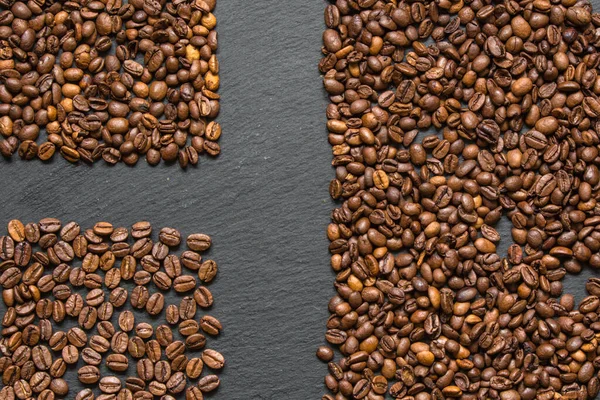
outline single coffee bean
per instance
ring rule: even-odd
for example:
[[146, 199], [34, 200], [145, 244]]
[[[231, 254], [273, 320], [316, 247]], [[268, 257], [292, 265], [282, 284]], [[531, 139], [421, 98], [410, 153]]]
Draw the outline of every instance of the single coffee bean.
[[220, 381], [217, 375], [207, 375], [200, 379], [199, 384], [198, 382], [198, 387], [203, 393], [207, 393], [211, 392], [215, 390], [219, 387], [220, 383]]
[[145, 307], [149, 297], [149, 293], [147, 287], [137, 285], [133, 290], [131, 294], [130, 300], [132, 307], [140, 309]]
[[135, 318], [132, 312], [127, 310], [121, 312], [118, 319], [119, 326], [122, 331], [126, 332], [130, 332], [134, 328], [135, 322]]
[[166, 313], [166, 320], [169, 324], [174, 325], [178, 323], [180, 318], [179, 315], [179, 310], [177, 306], [173, 304], [169, 304], [171, 305], [167, 306]]
[[169, 379], [166, 384], [168, 391], [174, 394], [180, 393], [185, 389], [186, 383], [186, 379], [183, 373], [178, 371], [171, 375]]
[[188, 336], [194, 334], [198, 332], [200, 328], [200, 324], [194, 320], [192, 319], [188, 319], [183, 321], [179, 324], [178, 329], [179, 333], [183, 335], [184, 336]]
[[171, 368], [168, 362], [163, 360], [164, 361], [158, 361], [154, 366], [154, 377], [157, 381], [161, 383], [165, 383], [170, 379], [171, 373]]
[[208, 283], [212, 281], [215, 277], [217, 273], [217, 264], [211, 260], [207, 260], [202, 263], [198, 272], [198, 276], [201, 281]]
[[121, 382], [118, 377], [112, 376], [105, 376], [100, 379], [98, 387], [104, 393], [112, 394], [120, 391], [122, 386]]
[[179, 310], [179, 314], [182, 319], [193, 319], [196, 313], [197, 307], [195, 300], [190, 296], [186, 296], [180, 301]]
[[186, 400], [200, 400], [204, 399], [204, 397], [200, 389], [196, 386], [186, 388], [185, 394]]
[[92, 384], [98, 382], [100, 379], [100, 372], [96, 366], [91, 365], [87, 365], [82, 367], [78, 371], [78, 377], [79, 381], [85, 384]]
[[169, 360], [172, 360], [179, 355], [183, 354], [185, 350], [185, 346], [183, 342], [179, 341], [175, 341], [165, 347], [165, 354]]
[[102, 360], [102, 358], [101, 354], [94, 350], [90, 348], [86, 348], [82, 350], [81, 355], [82, 358], [86, 364], [91, 365], [97, 366], [101, 364]]
[[136, 334], [142, 338], [143, 339], [147, 339], [151, 337], [153, 335], [154, 331], [153, 327], [151, 324], [143, 322], [136, 325], [135, 330]]
[[181, 263], [186, 267], [191, 270], [192, 270], [196, 271], [200, 269], [201, 263], [202, 258], [201, 255], [195, 252], [191, 251], [184, 251], [181, 256]]
[[165, 301], [164, 296], [160, 293], [154, 293], [154, 294], [150, 296], [147, 303], [146, 304], [146, 311], [151, 315], [157, 315], [161, 313], [164, 306]]
[[152, 231], [151, 223], [145, 221], [134, 223], [131, 229], [131, 234], [134, 239], [139, 239], [147, 237], [149, 237]]
[[207, 235], [197, 233], [199, 234], [193, 234], [188, 237], [186, 243], [189, 248], [194, 251], [205, 251], [209, 249], [212, 243], [211, 238]]
[[222, 369], [225, 361], [223, 356], [218, 352], [211, 349], [207, 349], [202, 352], [202, 360], [209, 368], [214, 369]]
[[128, 361], [127, 357], [122, 354], [109, 354], [106, 359], [106, 365], [110, 370], [118, 372], [125, 372], [128, 368]]
[[161, 346], [157, 340], [148, 340], [150, 341], [146, 342], [145, 349], [145, 353], [148, 358], [149, 359], [153, 362], [155, 363], [159, 361], [161, 359], [162, 355], [162, 350]]
[[25, 227], [24, 225], [21, 221], [17, 220], [11, 220], [8, 224], [8, 233], [11, 238], [16, 242], [20, 242], [24, 241], [26, 237], [25, 234]]
[[203, 349], [206, 345], [206, 338], [203, 334], [199, 333], [195, 333], [190, 335], [185, 338], [185, 345], [188, 349], [193, 350], [198, 350]]
[[196, 289], [196, 280], [194, 277], [187, 275], [183, 275], [176, 278], [173, 282], [173, 287], [177, 293], [184, 293]]
[[212, 294], [209, 289], [203, 286], [202, 286], [198, 288], [197, 288], [194, 293], [194, 299], [198, 305], [202, 308], [207, 308], [211, 307], [214, 301], [213, 298]]
[[200, 358], [191, 358], [188, 363], [185, 370], [186, 375], [191, 379], [197, 379], [201, 375], [203, 368], [204, 363], [203, 362]]
[[168, 246], [173, 247], [178, 246], [181, 241], [181, 236], [179, 232], [175, 229], [171, 228], [162, 228], [159, 233], [159, 237], [160, 241]]
[[173, 334], [171, 328], [166, 325], [160, 325], [156, 328], [155, 333], [155, 335], [156, 339], [161, 346], [166, 347], [172, 343], [173, 341]]
[[138, 360], [136, 368], [137, 374], [140, 379], [147, 381], [151, 381], [154, 377], [154, 363], [147, 358], [143, 358]]
[[207, 315], [204, 315], [200, 320], [200, 326], [204, 332], [205, 332], [211, 335], [217, 335], [221, 332], [222, 327], [221, 323], [215, 318], [211, 316]]

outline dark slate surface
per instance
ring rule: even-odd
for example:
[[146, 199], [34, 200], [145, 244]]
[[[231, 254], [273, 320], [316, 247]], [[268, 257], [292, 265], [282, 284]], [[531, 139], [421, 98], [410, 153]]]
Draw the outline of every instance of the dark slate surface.
[[122, 165], [110, 167], [103, 164], [72, 166], [58, 157], [52, 163], [22, 162], [15, 156], [12, 162], [0, 161], [0, 225], [4, 233], [7, 221], [15, 217], [26, 222], [49, 216], [76, 221], [87, 228], [100, 219], [122, 226], [144, 219], [152, 222], [155, 227], [174, 226], [184, 233], [203, 232], [212, 235], [214, 245], [209, 256], [217, 261], [220, 269], [218, 279], [210, 286], [217, 300], [211, 313], [221, 320], [225, 328], [222, 337], [209, 343], [226, 356], [227, 366], [221, 375], [222, 385], [214, 399], [319, 399], [322, 394], [322, 379], [327, 369], [313, 355], [321, 341], [327, 316], [327, 302], [332, 292], [332, 277], [328, 268], [327, 241], [324, 234], [331, 206], [327, 191], [328, 182], [331, 176], [329, 148], [324, 127], [326, 99], [322, 91], [317, 65], [320, 55], [323, 2], [219, 0], [216, 12], [220, 45], [222, 111], [219, 119], [224, 131], [221, 141], [223, 152], [215, 161], [202, 156], [199, 167], [183, 171], [177, 166], [150, 167], [143, 161], [133, 168]]
[[[222, 111], [219, 119], [224, 131], [221, 141], [223, 153], [216, 161], [202, 158], [199, 167], [182, 171], [176, 166], [150, 167], [142, 161], [134, 169], [121, 165], [73, 166], [59, 158], [49, 164], [0, 160], [0, 227], [14, 217], [28, 222], [51, 216], [67, 221], [74, 220], [87, 227], [100, 220], [110, 221], [116, 226], [129, 225], [138, 220], [150, 220], [156, 228], [172, 225], [184, 233], [203, 232], [212, 235], [214, 244], [209, 256], [217, 261], [220, 269], [217, 280], [210, 286], [217, 301], [210, 313], [223, 321], [225, 329], [221, 337], [208, 343], [226, 356], [227, 366], [221, 374], [222, 384], [213, 399], [319, 399], [323, 393], [322, 381], [327, 368], [313, 356], [317, 346], [322, 344], [328, 301], [333, 292], [325, 232], [332, 204], [327, 193], [327, 185], [333, 174], [329, 146], [326, 139], [324, 111], [327, 103], [316, 66], [320, 57], [323, 1], [271, 0], [219, 0], [217, 11], [220, 46]], [[582, 294], [587, 272], [578, 277], [566, 277], [566, 286], [575, 293]], [[75, 374], [71, 373], [72, 394], [78, 388]]]

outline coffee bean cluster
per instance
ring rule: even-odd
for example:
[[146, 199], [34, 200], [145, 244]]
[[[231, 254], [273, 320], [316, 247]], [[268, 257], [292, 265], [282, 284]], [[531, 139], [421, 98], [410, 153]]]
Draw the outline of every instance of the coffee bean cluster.
[[199, 154], [219, 155], [221, 128], [214, 120], [219, 112], [219, 64], [215, 54], [218, 46], [214, 11], [216, 0], [169, 1], [163, 0], [22, 1], [2, 0], [0, 4], [0, 136], [0, 154], [10, 158], [16, 151], [21, 159], [50, 160], [57, 150], [63, 158], [74, 163], [81, 161], [89, 163], [102, 159], [108, 164], [125, 163], [133, 166], [144, 155], [149, 164], [178, 162], [183, 167], [197, 164]]
[[[330, 392], [322, 400], [365, 399], [497, 399], [508, 400], [595, 399], [600, 390], [600, 278], [590, 279], [586, 286], [589, 295], [577, 304], [572, 295], [563, 293], [563, 278], [587, 268], [600, 269], [600, 76], [600, 19], [587, 0], [435, 0], [331, 0], [326, 7], [323, 56], [319, 66], [330, 101], [326, 114], [335, 174], [329, 193], [342, 204], [333, 211], [327, 232], [337, 294], [330, 301], [325, 345], [316, 354], [329, 365], [324, 383]], [[512, 235], [500, 235], [498, 225], [502, 222]]]
[[[204, 234], [193, 234], [187, 237], [187, 249], [179, 257], [171, 253], [182, 241], [180, 232], [172, 228], [160, 229], [157, 242], [152, 240], [152, 225], [147, 222], [137, 222], [129, 229], [101, 221], [85, 231], [74, 221], [63, 225], [58, 219], [46, 218], [36, 223], [24, 224], [18, 220], [9, 221], [7, 235], [0, 236], [0, 284], [6, 310], [1, 320], [0, 357], [0, 372], [2, 379], [0, 398], [12, 400], [69, 398], [79, 400], [143, 400], [157, 398], [172, 400], [181, 393], [189, 400], [203, 400], [203, 394], [217, 389], [221, 382], [215, 373], [224, 367], [225, 360], [221, 353], [206, 347], [208, 336], [218, 336], [223, 327], [216, 318], [205, 313], [199, 318], [197, 310], [211, 308], [213, 297], [209, 289], [200, 283], [210, 283], [217, 275], [217, 264], [211, 260], [203, 260], [201, 253], [209, 249], [212, 239]], [[77, 393], [69, 390], [69, 374], [73, 374], [87, 388]], [[171, 305], [164, 294], [174, 290], [179, 302]], [[96, 397], [90, 385], [95, 386], [101, 393]]]

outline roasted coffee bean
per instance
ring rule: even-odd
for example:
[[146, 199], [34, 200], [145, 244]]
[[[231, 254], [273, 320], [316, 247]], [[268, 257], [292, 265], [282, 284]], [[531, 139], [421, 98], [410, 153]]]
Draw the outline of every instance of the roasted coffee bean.
[[[564, 290], [563, 279], [588, 267], [600, 268], [597, 201], [600, 187], [598, 156], [600, 104], [593, 88], [597, 88], [598, 45], [590, 45], [589, 35], [600, 23], [589, 2], [556, 4], [550, 1], [437, 3], [340, 0], [326, 4], [319, 71], [330, 102], [326, 109], [328, 134], [335, 171], [327, 190], [336, 202], [327, 231], [336, 293], [329, 302], [325, 338], [332, 346], [319, 347], [316, 357], [328, 363], [325, 400], [397, 398], [407, 399], [476, 398], [525, 399], [562, 397], [591, 399], [599, 393], [595, 343], [584, 348], [600, 329], [597, 319], [600, 280], [590, 277], [585, 288], [590, 296], [579, 304]], [[506, 230], [499, 221], [512, 225]]]
[[186, 400], [200, 400], [204, 399], [204, 397], [200, 389], [196, 386], [191, 386], [193, 387], [188, 387], [185, 392], [185, 396]]
[[182, 253], [181, 258], [181, 263], [186, 267], [191, 270], [197, 271], [200, 267], [202, 258], [200, 254], [192, 251], [186, 251]]
[[132, 290], [130, 299], [131, 305], [135, 308], [141, 309], [145, 307], [149, 297], [149, 293], [147, 288], [143, 286], [137, 286]]
[[151, 381], [154, 377], [154, 363], [147, 358], [142, 359], [138, 360], [136, 368], [137, 374], [140, 379], [147, 381]]
[[165, 291], [170, 289], [173, 283], [171, 278], [165, 273], [161, 271], [157, 271], [156, 273], [151, 276], [152, 280], [156, 286], [160, 289]]
[[202, 360], [206, 366], [212, 369], [222, 369], [225, 361], [223, 356], [218, 352], [211, 349], [207, 349], [202, 352]]
[[109, 300], [114, 307], [119, 307], [123, 306], [126, 302], [128, 297], [128, 293], [126, 289], [118, 287], [113, 290], [112, 290], [109, 296]]
[[62, 351], [62, 350], [67, 344], [67, 334], [62, 331], [58, 331], [53, 334], [48, 341], [48, 345], [49, 344], [51, 349], [55, 351]]
[[11, 220], [8, 224], [8, 233], [11, 238], [16, 242], [20, 242], [24, 241], [26, 237], [25, 234], [25, 227], [23, 223], [21, 221], [17, 220]]
[[199, 384], [198, 382], [198, 387], [203, 393], [207, 393], [215, 390], [219, 387], [220, 383], [220, 381], [217, 375], [207, 375], [200, 379]]
[[196, 279], [192, 276], [187, 275], [183, 275], [176, 278], [173, 282], [173, 287], [177, 293], [183, 293], [188, 292], [196, 288]]
[[64, 361], [68, 364], [76, 364], [79, 358], [79, 351], [76, 346], [70, 345], [66, 345], [62, 350], [62, 357]]
[[191, 358], [188, 363], [185, 370], [186, 375], [191, 379], [197, 379], [201, 375], [203, 368], [204, 363], [203, 362], [200, 358]]
[[77, 394], [75, 398], [77, 400], [92, 400], [96, 397], [95, 396], [93, 392], [90, 388], [86, 388], [77, 393]]
[[174, 247], [179, 245], [181, 241], [181, 237], [180, 233], [176, 229], [170, 228], [163, 228], [159, 233], [159, 240], [163, 243], [170, 247]]
[[91, 384], [95, 383], [99, 381], [101, 376], [99, 371], [97, 367], [91, 365], [87, 365], [82, 367], [78, 370], [78, 377], [79, 381], [85, 384]]
[[202, 263], [198, 272], [198, 276], [201, 281], [208, 283], [212, 281], [215, 277], [217, 273], [217, 264], [211, 260], [207, 260]]
[[165, 350], [165, 354], [169, 360], [172, 360], [179, 355], [183, 354], [185, 350], [185, 346], [183, 342], [179, 341], [175, 341], [166, 346]]
[[146, 305], [146, 311], [151, 315], [157, 315], [161, 313], [163, 309], [165, 301], [164, 296], [160, 293], [155, 293], [150, 296]]
[[114, 335], [115, 337], [115, 328], [111, 322], [109, 321], [101, 321], [96, 328], [98, 329], [98, 334], [104, 338], [107, 339], [111, 339]]
[[128, 368], [128, 361], [127, 357], [122, 354], [109, 354], [106, 359], [106, 365], [110, 370], [118, 372], [125, 372]]
[[81, 356], [85, 363], [89, 365], [93, 365], [97, 366], [101, 364], [102, 360], [102, 356], [96, 351], [90, 348], [86, 348], [81, 351]]
[[131, 234], [134, 239], [139, 239], [150, 236], [152, 232], [152, 228], [150, 223], [145, 221], [141, 221], [136, 223], [132, 225], [131, 232]]
[[[0, 147], [3, 156], [11, 157], [16, 151], [23, 160], [38, 158], [44, 161], [51, 159], [57, 150], [69, 162], [95, 162], [101, 158], [110, 164], [121, 161], [133, 166], [143, 153], [151, 164], [179, 158], [181, 167], [197, 163], [198, 150], [214, 156], [221, 152], [217, 141], [221, 134], [221, 126], [213, 120], [219, 113], [219, 65], [215, 53], [218, 47], [215, 16], [210, 12], [214, 7], [214, 1], [203, 1], [197, 6], [198, 18], [193, 23], [181, 18], [176, 7], [149, 2], [134, 7], [115, 2], [104, 8], [92, 6], [83, 11], [85, 21], [78, 22], [77, 35], [70, 36], [66, 29], [69, 21], [80, 21], [80, 10], [61, 5], [32, 6], [20, 1], [10, 4], [3, 15], [8, 27], [4, 37], [10, 37], [13, 46], [3, 59], [2, 69], [8, 71], [3, 78], [4, 98], [7, 107], [0, 122], [0, 132], [5, 138]], [[51, 31], [39, 17], [47, 13], [59, 16]], [[145, 135], [148, 129], [168, 138], [151, 143]], [[38, 146], [36, 140], [44, 127], [49, 139]], [[97, 52], [110, 52], [113, 39], [117, 42], [113, 55], [98, 57]], [[153, 19], [160, 15], [169, 16], [157, 26]], [[187, 136], [202, 140], [192, 140], [192, 146], [187, 145]], [[29, 27], [23, 27], [21, 21], [32, 21]], [[26, 54], [36, 54], [29, 60]]]
[[128, 350], [129, 342], [129, 338], [127, 333], [120, 331], [110, 338], [110, 347], [113, 352], [123, 354]]
[[334, 355], [333, 351], [330, 347], [324, 346], [322, 346], [318, 348], [317, 352], [317, 356], [320, 360], [325, 362], [329, 362], [333, 359]]
[[118, 323], [121, 330], [125, 332], [129, 332], [133, 330], [135, 323], [135, 318], [132, 312], [127, 310], [120, 313], [118, 319]]
[[72, 327], [74, 328], [69, 329], [67, 333], [67, 339], [69, 343], [77, 347], [84, 347], [87, 342], [87, 334], [81, 329], [77, 327]]
[[221, 332], [222, 327], [221, 323], [215, 318], [211, 316], [207, 315], [204, 315], [200, 320], [200, 326], [203, 331], [211, 335], [217, 335]]
[[168, 307], [167, 305], [166, 313], [165, 318], [166, 316], [166, 320], [169, 324], [174, 325], [178, 323], [180, 318], [179, 313], [179, 309], [176, 305], [172, 304], [171, 303]]
[[182, 298], [180, 302], [179, 309], [179, 314], [182, 319], [193, 319], [195, 316], [197, 308], [197, 305], [194, 299], [190, 296], [185, 296], [187, 297]]
[[66, 371], [67, 367], [67, 365], [63, 359], [61, 358], [57, 358], [52, 364], [49, 371], [51, 376], [54, 378], [58, 378], [64, 375]]
[[176, 394], [182, 392], [185, 388], [186, 384], [186, 380], [185, 375], [181, 372], [174, 372], [166, 383], [166, 386], [169, 392]]
[[154, 377], [158, 382], [162, 383], [166, 383], [169, 379], [171, 375], [171, 368], [168, 362], [163, 360], [164, 361], [158, 361], [154, 366]]
[[118, 377], [112, 376], [105, 376], [100, 379], [98, 387], [104, 393], [112, 394], [116, 393], [120, 391], [122, 386], [121, 382]]
[[161, 346], [166, 347], [172, 343], [173, 341], [173, 334], [171, 328], [166, 325], [160, 325], [156, 328], [155, 333], [155, 335], [156, 339]]
[[200, 324], [196, 321], [192, 319], [182, 321], [179, 325], [178, 328], [179, 333], [184, 336], [189, 336], [196, 333], [200, 330]]
[[61, 378], [56, 378], [51, 380], [50, 386], [50, 390], [56, 394], [58, 396], [62, 397], [66, 395], [68, 393], [69, 389], [68, 383], [63, 379]]
[[181, 265], [179, 258], [173, 255], [168, 255], [163, 262], [163, 265], [165, 272], [169, 278], [174, 279], [182, 274]]
[[[158, 243], [151, 240], [152, 229], [149, 223], [135, 223], [130, 234], [137, 242], [130, 249], [128, 241], [129, 231], [125, 228], [114, 228], [110, 222], [98, 222], [93, 228], [83, 230], [75, 221], [64, 225], [57, 219], [46, 218], [35, 224], [24, 225], [16, 220], [10, 221], [7, 234], [0, 237], [0, 250], [3, 260], [0, 281], [4, 289], [2, 297], [7, 307], [2, 320], [5, 353], [10, 356], [0, 357], [0, 371], [4, 383], [19, 398], [37, 397], [47, 399], [66, 396], [69, 387], [62, 378], [66, 373], [68, 365], [77, 365], [80, 358], [86, 363], [77, 370], [78, 380], [84, 384], [97, 385], [103, 393], [98, 397], [103, 399], [166, 396], [183, 392], [203, 395], [199, 387], [187, 385], [186, 375], [198, 379], [205, 363], [215, 369], [221, 369], [224, 361], [219, 352], [205, 349], [204, 359], [194, 358], [191, 363], [185, 351], [203, 351], [208, 340], [201, 332], [217, 336], [223, 327], [216, 318], [206, 315], [196, 320], [197, 306], [208, 308], [212, 303], [212, 295], [207, 288], [197, 286], [196, 277], [182, 273], [180, 257], [169, 253], [169, 246], [176, 247], [181, 241], [179, 232], [171, 228], [161, 229]], [[169, 291], [173, 287], [181, 293], [194, 291], [194, 295], [183, 297], [178, 304], [168, 304], [165, 316], [168, 324], [174, 325], [185, 340], [174, 340], [173, 329], [166, 325], [154, 325], [145, 321], [136, 325], [133, 311], [122, 309], [129, 299], [132, 306], [154, 316], [160, 316], [165, 306], [165, 295], [151, 290]], [[216, 273], [216, 263], [209, 261], [202, 262], [198, 253], [191, 251], [185, 262], [198, 272], [199, 278], [206, 282], [211, 281]], [[136, 371], [139, 378], [127, 377], [124, 390], [119, 379], [113, 376], [102, 376], [99, 368], [104, 362], [109, 370], [121, 373], [129, 370], [129, 356], [136, 360]], [[59, 323], [71, 319], [79, 324], [64, 331], [53, 328], [52, 321]], [[133, 280], [136, 285], [131, 292], [120, 286], [121, 280]], [[93, 397], [93, 391], [82, 391], [74, 397], [85, 399]], [[111, 320], [115, 309], [119, 310], [116, 329]], [[85, 297], [73, 290], [81, 287], [87, 288]], [[84, 107], [84, 99], [78, 98], [78, 107]], [[107, 301], [105, 288], [110, 290]], [[145, 286], [153, 282], [152, 290]], [[53, 357], [51, 350], [60, 357]], [[113, 245], [107, 243], [109, 237]], [[123, 89], [116, 85], [115, 90]]]
[[214, 301], [212, 294], [208, 288], [201, 286], [194, 291], [194, 299], [198, 305], [202, 308], [207, 308], [211, 307]]
[[158, 362], [161, 358], [162, 354], [162, 350], [161, 346], [157, 340], [148, 340], [150, 341], [146, 342], [145, 349], [146, 356], [153, 362]]
[[111, 346], [110, 342], [105, 338], [101, 336], [97, 335], [92, 335], [94, 336], [91, 336], [88, 342], [89, 347], [100, 353], [104, 353], [108, 351]]
[[138, 378], [134, 377], [127, 377], [125, 383], [126, 388], [130, 390], [131, 392], [136, 393], [144, 390], [145, 388], [145, 382], [142, 380]]
[[189, 248], [194, 251], [205, 251], [209, 249], [212, 243], [211, 239], [208, 235], [197, 233], [199, 234], [193, 234], [188, 237], [186, 243]]
[[129, 340], [127, 349], [130, 355], [135, 358], [141, 358], [144, 356], [145, 352], [145, 346], [143, 341], [140, 337], [136, 336]]
[[206, 338], [203, 334], [199, 333], [195, 333], [190, 335], [185, 338], [185, 345], [188, 349], [193, 350], [198, 350], [203, 349], [206, 345]]
[[153, 328], [151, 324], [142, 322], [142, 323], [137, 324], [136, 328], [135, 329], [136, 334], [142, 338], [142, 339], [146, 339], [150, 338], [153, 334], [154, 333]]

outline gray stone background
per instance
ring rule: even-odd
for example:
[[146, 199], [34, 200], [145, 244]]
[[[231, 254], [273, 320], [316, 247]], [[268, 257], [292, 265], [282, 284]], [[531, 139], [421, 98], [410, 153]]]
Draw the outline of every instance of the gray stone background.
[[[202, 158], [198, 167], [183, 171], [177, 166], [150, 167], [142, 160], [134, 169], [121, 164], [111, 167], [104, 164], [72, 166], [58, 156], [50, 163], [0, 160], [0, 232], [4, 233], [7, 221], [14, 218], [29, 222], [52, 216], [67, 222], [73, 219], [87, 228], [97, 221], [106, 220], [117, 226], [128, 226], [139, 220], [150, 220], [156, 229], [165, 226], [176, 227], [185, 235], [199, 231], [211, 235], [214, 243], [208, 257], [218, 261], [219, 275], [210, 287], [216, 300], [210, 314], [220, 318], [225, 328], [220, 338], [209, 341], [210, 346], [226, 355], [226, 366], [221, 375], [221, 386], [212, 399], [319, 399], [324, 392], [322, 382], [327, 369], [313, 354], [322, 342], [327, 318], [327, 303], [333, 292], [325, 232], [333, 204], [329, 199], [327, 187], [333, 173], [324, 116], [327, 99], [323, 91], [317, 66], [320, 56], [324, 1], [272, 0], [219, 0], [217, 8], [222, 105], [219, 120], [224, 132], [220, 142], [224, 153], [216, 159]], [[566, 289], [581, 296], [590, 271], [586, 271], [579, 276], [565, 278]], [[71, 373], [71, 394], [78, 389], [76, 374]]]

